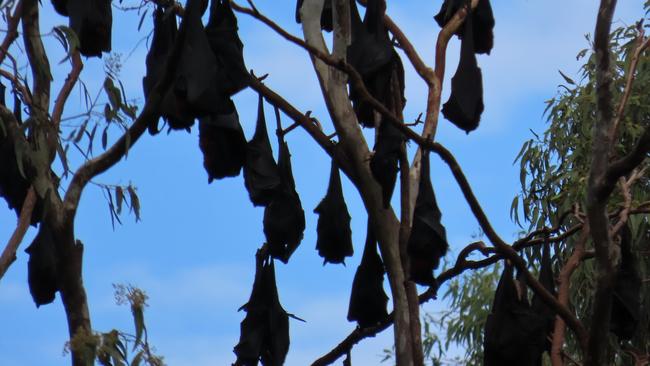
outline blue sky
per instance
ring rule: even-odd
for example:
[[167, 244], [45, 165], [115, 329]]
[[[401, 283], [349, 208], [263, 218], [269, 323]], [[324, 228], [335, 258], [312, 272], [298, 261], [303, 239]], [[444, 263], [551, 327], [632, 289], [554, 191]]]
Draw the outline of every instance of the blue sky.
[[[129, 283], [144, 289], [151, 298], [145, 314], [151, 341], [170, 365], [227, 365], [234, 361], [233, 347], [239, 338], [239, 324], [245, 314], [236, 310], [248, 300], [254, 274], [254, 253], [263, 241], [261, 208], [252, 208], [240, 177], [207, 184], [196, 128], [190, 134], [181, 132], [143, 137], [132, 149], [127, 159], [96, 180], [101, 183], [137, 185], [142, 207], [142, 221], [136, 224], [132, 216], [122, 215], [123, 225], [112, 229], [106, 201], [98, 187], [87, 187], [76, 219], [76, 236], [85, 243], [84, 276], [94, 328], [103, 332], [115, 328], [132, 331], [130, 310], [114, 304], [112, 283]], [[492, 1], [496, 18], [495, 47], [490, 56], [478, 56], [483, 71], [486, 106], [479, 129], [467, 136], [441, 117], [437, 140], [454, 152], [497, 231], [506, 238], [513, 238], [518, 229], [509, 219], [510, 202], [518, 190], [518, 168], [511, 163], [524, 140], [544, 128], [543, 101], [552, 97], [562, 80], [557, 69], [575, 77], [579, 66], [574, 55], [587, 46], [584, 35], [593, 31], [597, 0]], [[323, 265], [315, 249], [316, 215], [311, 212], [325, 194], [329, 170], [328, 158], [303, 130], [296, 130], [286, 137], [292, 153], [293, 170], [308, 222], [304, 240], [288, 265], [276, 265], [279, 293], [284, 309], [308, 321], [291, 323], [292, 344], [286, 364], [290, 366], [306, 365], [339, 343], [355, 326], [345, 320], [352, 279], [360, 258], [365, 237], [366, 215], [356, 191], [344, 177], [344, 194], [351, 213], [355, 256], [345, 266]], [[59, 295], [53, 304], [36, 309], [27, 288], [27, 256], [23, 251], [36, 233], [32, 228], [18, 253], [18, 260], [0, 282], [0, 321], [4, 333], [0, 340], [0, 365], [69, 365], [69, 359], [61, 354], [68, 334]], [[240, 35], [245, 45], [246, 63], [259, 75], [269, 73], [265, 83], [303, 111], [312, 110], [328, 131], [332, 130], [308, 56], [248, 16], [240, 15]], [[452, 250], [446, 257], [451, 260], [479, 229], [446, 166], [432, 158], [432, 176]], [[146, 35], [151, 26], [148, 18], [142, 30], [137, 32], [138, 15], [114, 12], [113, 51], [121, 54], [125, 64], [121, 75], [128, 97], [142, 99], [141, 82], [147, 50], [143, 44], [128, 56], [137, 42]], [[439, 0], [388, 1], [388, 13], [403, 28], [428, 64], [432, 64], [438, 27], [432, 18], [439, 8]], [[414, 120], [425, 108], [426, 88], [403, 56], [407, 70], [406, 120]], [[302, 34], [293, 20], [294, 1], [257, 0], [256, 7], [294, 34]], [[378, 365], [383, 349], [392, 345], [390, 330], [354, 348], [354, 365]], [[246, 135], [250, 138], [254, 129], [257, 95], [246, 90], [234, 97]], [[57, 63], [65, 54], [50, 35], [46, 40], [55, 78], [53, 92], [57, 91], [70, 66]], [[641, 0], [620, 1], [615, 18], [616, 25], [629, 25], [643, 15]], [[101, 59], [87, 59], [82, 77], [92, 90], [98, 90], [104, 77]], [[0, 242], [6, 242], [15, 226], [15, 215], [0, 204]], [[459, 44], [455, 38], [449, 47], [443, 103], [449, 92], [449, 77], [456, 68]], [[48, 1], [44, 1], [42, 33], [67, 20], [54, 14]], [[66, 116], [80, 111], [82, 101], [77, 93], [71, 97]], [[424, 306], [422, 310], [432, 312], [445, 305], [433, 302]], [[267, 105], [267, 121], [274, 126], [272, 108]], [[284, 118], [285, 127], [292, 122]]]

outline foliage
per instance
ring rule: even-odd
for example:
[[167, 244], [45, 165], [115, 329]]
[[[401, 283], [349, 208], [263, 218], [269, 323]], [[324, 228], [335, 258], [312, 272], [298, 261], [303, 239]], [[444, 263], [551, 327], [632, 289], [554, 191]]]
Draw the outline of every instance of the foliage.
[[91, 335], [78, 333], [66, 346], [66, 351], [73, 349], [84, 349], [84, 345], [91, 344], [96, 351], [97, 362], [103, 366], [165, 366], [163, 358], [154, 354], [155, 349], [150, 345], [144, 318], [144, 309], [148, 306], [146, 302], [148, 297], [144, 291], [130, 285], [114, 284], [115, 300], [118, 305], [129, 305], [132, 313], [135, 331], [135, 335], [114, 329], [104, 333], [96, 333]]

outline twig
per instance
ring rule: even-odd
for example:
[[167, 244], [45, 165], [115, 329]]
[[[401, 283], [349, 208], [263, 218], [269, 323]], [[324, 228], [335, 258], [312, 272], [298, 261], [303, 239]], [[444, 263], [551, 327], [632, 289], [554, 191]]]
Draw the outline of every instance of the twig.
[[18, 248], [24, 237], [31, 222], [32, 215], [36, 202], [36, 195], [33, 187], [30, 187], [28, 191], [22, 206], [17, 226], [9, 240], [4, 250], [0, 256], [0, 280], [4, 275], [9, 267], [16, 259], [16, 253]]

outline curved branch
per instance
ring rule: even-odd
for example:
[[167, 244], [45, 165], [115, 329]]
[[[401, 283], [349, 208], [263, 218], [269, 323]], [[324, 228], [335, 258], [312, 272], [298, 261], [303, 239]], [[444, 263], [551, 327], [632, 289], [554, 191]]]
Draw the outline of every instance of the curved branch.
[[30, 187], [23, 203], [17, 226], [9, 240], [4, 250], [0, 256], [0, 280], [4, 275], [9, 267], [16, 259], [16, 252], [28, 229], [30, 224], [32, 215], [36, 202], [36, 195], [33, 187]]
[[52, 114], [52, 122], [57, 129], [59, 126], [64, 109], [69, 96], [76, 83], [83, 68], [83, 64], [78, 49], [74, 50], [71, 58], [72, 62], [72, 68], [65, 81], [56, 99]]
[[17, 38], [18, 36], [17, 28], [22, 15], [23, 0], [20, 0], [16, 6], [15, 10], [13, 15], [8, 17], [7, 22], [7, 32], [5, 37], [0, 47], [0, 65], [4, 62], [5, 57], [8, 55], [8, 51], [10, 47]]

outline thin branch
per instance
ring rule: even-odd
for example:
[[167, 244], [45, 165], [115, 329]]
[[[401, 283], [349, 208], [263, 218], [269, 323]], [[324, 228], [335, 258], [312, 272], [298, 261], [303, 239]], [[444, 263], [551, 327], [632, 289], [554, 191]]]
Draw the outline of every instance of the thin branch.
[[30, 225], [33, 211], [37, 200], [35, 192], [33, 187], [30, 187], [28, 191], [22, 206], [17, 226], [9, 240], [4, 250], [0, 256], [0, 278], [1, 280], [9, 267], [16, 259], [16, 252], [26, 233]]
[[125, 132], [112, 146], [99, 156], [87, 161], [75, 172], [64, 198], [65, 219], [73, 220], [83, 191], [87, 183], [96, 176], [106, 171], [122, 159], [130, 149], [144, 133], [149, 125], [160, 118], [160, 108], [164, 94], [172, 82], [174, 71], [179, 63], [182, 47], [187, 29], [184, 22], [182, 22], [171, 52], [166, 61], [163, 75], [150, 94], [141, 113], [131, 126]]
[[18, 33], [17, 28], [22, 15], [23, 0], [20, 0], [16, 6], [15, 10], [13, 15], [8, 17], [7, 22], [7, 32], [3, 41], [0, 47], [0, 64], [4, 63], [4, 58], [8, 55], [8, 51], [10, 47], [13, 43], [18, 37]]
[[71, 59], [72, 61], [72, 68], [65, 81], [55, 101], [52, 116], [52, 122], [55, 127], [58, 128], [66, 103], [71, 92], [78, 80], [80, 74], [83, 68], [83, 64], [78, 49], [73, 52]]

